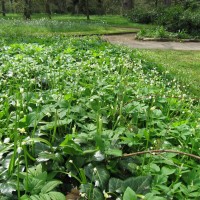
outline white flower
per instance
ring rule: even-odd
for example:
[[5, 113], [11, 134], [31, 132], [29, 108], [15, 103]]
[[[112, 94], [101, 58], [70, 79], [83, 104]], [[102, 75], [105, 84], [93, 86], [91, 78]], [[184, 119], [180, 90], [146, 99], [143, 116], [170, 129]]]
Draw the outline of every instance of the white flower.
[[13, 76], [13, 72], [11, 71], [9, 71], [7, 75], [8, 77], [12, 77]]
[[110, 196], [109, 194], [105, 192], [105, 189], [103, 192], [105, 200], [106, 199], [111, 198], [111, 194]]
[[18, 128], [17, 130], [22, 134], [26, 133], [25, 129], [23, 128]]
[[71, 171], [70, 173], [69, 171], [68, 175], [71, 179], [72, 176]]
[[95, 182], [95, 187], [99, 187], [100, 185], [99, 181], [97, 179]]
[[101, 161], [104, 160], [105, 157], [104, 156], [100, 151], [98, 151], [94, 154], [94, 158], [95, 157], [97, 161]]
[[5, 138], [4, 141], [5, 145], [6, 144], [10, 142], [10, 138]]
[[73, 163], [73, 160], [69, 160], [69, 163]]
[[31, 107], [29, 106], [28, 108], [29, 112], [32, 112], [33, 111]]
[[93, 170], [94, 174], [95, 173], [97, 172], [97, 168], [95, 167]]
[[82, 197], [86, 197], [86, 193], [80, 193], [81, 198]]
[[149, 109], [152, 111], [153, 111], [157, 108], [154, 106]]
[[46, 116], [50, 117], [52, 115], [48, 112], [47, 111]]
[[18, 147], [17, 150], [17, 151], [19, 155], [22, 151], [22, 147]]
[[24, 92], [24, 88], [20, 88], [20, 93], [23, 93]]
[[16, 104], [17, 105], [15, 106], [20, 107], [20, 103], [17, 99]]

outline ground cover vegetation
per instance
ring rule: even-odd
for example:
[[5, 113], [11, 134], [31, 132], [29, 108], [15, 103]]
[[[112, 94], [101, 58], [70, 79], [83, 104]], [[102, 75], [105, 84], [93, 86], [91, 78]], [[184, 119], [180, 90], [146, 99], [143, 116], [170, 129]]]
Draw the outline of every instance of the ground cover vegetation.
[[[199, 199], [200, 193], [199, 141], [200, 129], [200, 110], [199, 99], [193, 97], [167, 72], [163, 72], [158, 65], [146, 58], [138, 51], [109, 44], [96, 36], [74, 37], [61, 34], [67, 31], [74, 30], [69, 21], [58, 15], [56, 20], [48, 19], [39, 19], [23, 21], [2, 19], [0, 30], [1, 37], [0, 44], [0, 174], [0, 199], [40, 200], [85, 199], [93, 200], [114, 199], [123, 200], [144, 199], [148, 200], [189, 199]], [[18, 9], [22, 6], [25, 18], [35, 18], [31, 11], [28, 0], [22, 1], [10, 1], [11, 9]], [[51, 1], [50, 13], [46, 2], [48, 18], [53, 18], [52, 11], [60, 13], [65, 4], [59, 8], [59, 1]], [[88, 1], [84, 1], [84, 6], [79, 11], [88, 15], [86, 8]], [[69, 1], [76, 3], [73, 8], [81, 8], [82, 1]], [[124, 1], [123, 8], [128, 10], [133, 5]], [[96, 27], [102, 26], [102, 22], [95, 22], [91, 30]], [[80, 29], [81, 34], [85, 32], [86, 23]], [[35, 10], [42, 7], [33, 6]], [[34, 6], [38, 1], [32, 1]], [[122, 8], [120, 3], [117, 9]]]
[[[175, 80], [167, 78], [168, 74], [158, 72], [155, 64], [145, 62], [137, 51], [111, 45], [95, 37], [88, 37], [80, 38], [57, 36], [51, 37], [37, 36], [39, 37], [16, 38], [12, 40], [7, 39], [1, 40], [0, 63], [1, 86], [0, 97], [1, 102], [0, 111], [0, 144], [0, 154], [1, 158], [0, 169], [0, 193], [1, 199], [65, 199], [67, 194], [67, 199], [141, 199], [198, 199], [200, 194], [199, 187], [199, 157], [190, 157], [199, 154], [200, 114], [199, 101], [191, 98], [187, 93], [182, 91], [180, 86]], [[124, 156], [131, 153], [137, 153], [133, 156]], [[155, 154], [153, 150], [161, 152]], [[186, 152], [194, 155], [185, 155]], [[169, 153], [163, 153], [166, 149]]]

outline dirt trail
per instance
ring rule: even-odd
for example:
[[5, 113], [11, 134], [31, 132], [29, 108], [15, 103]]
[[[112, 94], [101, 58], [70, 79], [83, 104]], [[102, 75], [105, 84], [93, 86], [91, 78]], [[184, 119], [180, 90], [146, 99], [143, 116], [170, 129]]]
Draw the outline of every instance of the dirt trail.
[[133, 34], [129, 34], [111, 35], [106, 35], [102, 38], [111, 43], [116, 44], [127, 46], [132, 48], [151, 49], [163, 49], [182, 50], [200, 50], [200, 42], [172, 42], [154, 41], [141, 41], [135, 40], [135, 34], [131, 33]]

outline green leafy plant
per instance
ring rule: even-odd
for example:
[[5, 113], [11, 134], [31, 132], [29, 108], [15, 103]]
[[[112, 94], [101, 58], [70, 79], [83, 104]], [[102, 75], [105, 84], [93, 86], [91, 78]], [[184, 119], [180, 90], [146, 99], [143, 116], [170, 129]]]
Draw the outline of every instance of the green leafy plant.
[[53, 190], [59, 185], [63, 183], [62, 182], [57, 180], [51, 180], [51, 178], [47, 173], [47, 172], [42, 170], [42, 165], [40, 164], [35, 167], [31, 168], [29, 168], [27, 173], [21, 173], [21, 178], [23, 178], [23, 182], [24, 190], [26, 194], [20, 197], [21, 200], [25, 200], [32, 199], [30, 200], [39, 199], [59, 200], [63, 200], [66, 199], [64, 195], [61, 193]]
[[50, 199], [63, 198], [76, 188], [76, 197], [84, 199], [123, 199], [131, 197], [141, 199], [195, 199], [199, 193], [199, 184], [197, 179], [192, 183], [189, 177], [195, 174], [199, 176], [198, 158], [199, 150], [199, 139], [200, 129], [199, 124], [200, 112], [199, 101], [193, 98], [185, 91], [181, 90], [181, 86], [176, 80], [168, 78], [167, 74], [159, 71], [156, 65], [142, 59], [138, 52], [125, 48], [111, 45], [96, 37], [85, 37], [79, 38], [58, 36], [52, 37], [18, 37], [12, 41], [8, 38], [1, 42], [0, 61], [1, 65], [0, 72], [1, 79], [0, 96], [0, 156], [2, 161], [0, 165], [0, 194], [2, 198], [25, 199]]

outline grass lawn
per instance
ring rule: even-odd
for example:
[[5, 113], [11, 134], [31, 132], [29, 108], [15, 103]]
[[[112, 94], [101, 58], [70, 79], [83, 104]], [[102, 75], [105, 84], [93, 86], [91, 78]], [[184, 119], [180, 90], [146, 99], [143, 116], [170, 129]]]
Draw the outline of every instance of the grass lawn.
[[22, 20], [22, 15], [16, 14], [7, 14], [6, 18], [0, 17], [1, 22], [1, 29], [7, 34], [10, 32], [18, 33], [19, 35], [24, 34], [48, 34], [61, 33], [65, 35], [71, 35], [104, 34], [109, 34], [129, 32], [137, 32], [140, 28], [151, 27], [151, 25], [145, 25], [133, 23], [128, 20], [128, 19], [118, 15], [111, 15], [99, 16], [95, 15], [90, 16], [89, 22], [84, 15], [72, 16], [74, 15], [60, 15], [56, 14], [52, 15], [52, 20], [49, 20], [45, 14], [36, 14], [32, 15], [32, 21], [26, 21]]
[[170, 75], [174, 77], [180, 81], [189, 88], [189, 91], [199, 97], [200, 97], [200, 51], [187, 51], [167, 50], [140, 50], [142, 57], [144, 57], [149, 60], [158, 64], [162, 70], [165, 70], [169, 72]]

